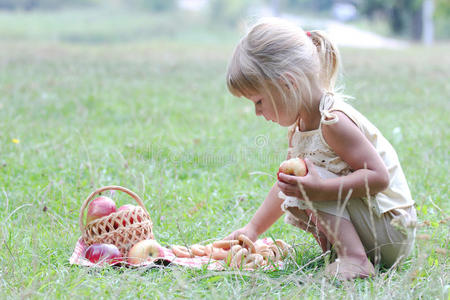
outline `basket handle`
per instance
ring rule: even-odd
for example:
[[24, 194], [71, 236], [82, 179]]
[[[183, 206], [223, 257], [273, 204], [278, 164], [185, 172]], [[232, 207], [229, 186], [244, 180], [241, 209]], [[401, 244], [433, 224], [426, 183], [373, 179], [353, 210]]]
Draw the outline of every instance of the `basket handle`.
[[144, 211], [149, 215], [149, 214], [143, 203], [141, 199], [137, 194], [126, 188], [121, 186], [105, 186], [100, 188], [99, 188], [91, 193], [84, 201], [81, 207], [79, 217], [79, 224], [81, 232], [84, 232], [85, 228], [85, 225], [83, 220], [84, 218], [84, 212], [89, 203], [96, 195], [108, 190], [116, 190], [121, 191], [126, 193], [133, 198]]

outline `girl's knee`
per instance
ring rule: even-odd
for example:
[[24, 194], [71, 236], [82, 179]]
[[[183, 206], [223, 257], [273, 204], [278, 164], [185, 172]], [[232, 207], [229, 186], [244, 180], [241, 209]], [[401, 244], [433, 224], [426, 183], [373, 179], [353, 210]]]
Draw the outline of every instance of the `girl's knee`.
[[317, 210], [317, 214], [314, 214], [313, 219], [314, 222], [319, 229], [319, 230], [323, 231], [328, 230], [326, 231], [332, 230], [334, 231], [341, 230], [346, 227], [350, 226], [353, 227], [353, 223], [345, 218], [341, 216], [337, 216], [326, 212], [318, 211]]
[[404, 240], [384, 246], [381, 250], [381, 254], [382, 258], [381, 263], [386, 267], [391, 267], [399, 264], [410, 255], [414, 245], [413, 241], [407, 238], [404, 239]]
[[397, 234], [390, 233], [389, 239], [380, 238], [375, 241], [366, 241], [365, 246], [367, 254], [370, 258], [374, 264], [378, 264], [383, 266], [389, 268], [400, 263], [409, 256], [414, 246], [414, 239], [409, 235], [405, 235], [400, 232]]
[[310, 222], [311, 221], [308, 215], [305, 210], [302, 210], [297, 207], [288, 207], [287, 210], [297, 219], [302, 222], [306, 224]]
[[308, 232], [314, 233], [318, 230], [315, 223], [314, 222], [311, 218], [311, 216], [304, 210], [302, 210], [296, 207], [288, 207], [287, 210], [290, 214], [287, 214], [285, 219], [286, 223], [288, 223], [301, 229]]

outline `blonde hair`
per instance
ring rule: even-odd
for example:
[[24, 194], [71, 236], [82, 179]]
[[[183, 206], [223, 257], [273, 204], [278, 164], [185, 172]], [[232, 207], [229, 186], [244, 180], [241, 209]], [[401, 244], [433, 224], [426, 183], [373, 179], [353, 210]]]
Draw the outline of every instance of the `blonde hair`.
[[268, 96], [275, 107], [272, 90], [276, 88], [289, 108], [298, 109], [303, 106], [309, 110], [313, 105], [312, 100], [311, 85], [314, 84], [325, 91], [334, 93], [337, 76], [339, 71], [340, 59], [338, 50], [322, 31], [311, 31], [309, 36], [299, 27], [287, 21], [275, 18], [262, 20], [252, 27], [248, 33], [242, 38], [236, 47], [228, 66], [227, 75], [227, 85], [230, 92], [237, 97], [245, 96], [255, 93], [263, 93]]

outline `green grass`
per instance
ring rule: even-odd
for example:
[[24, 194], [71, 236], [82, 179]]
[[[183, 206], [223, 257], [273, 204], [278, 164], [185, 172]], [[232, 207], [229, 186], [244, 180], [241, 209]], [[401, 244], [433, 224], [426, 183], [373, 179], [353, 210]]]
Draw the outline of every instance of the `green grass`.
[[[438, 254], [435, 249], [449, 249], [448, 223], [439, 222], [449, 216], [449, 199], [448, 177], [450, 140], [449, 131], [450, 61], [448, 44], [428, 48], [416, 47], [398, 51], [342, 49], [345, 73], [346, 92], [356, 98], [353, 104], [379, 127], [397, 150], [417, 205], [421, 226], [418, 233], [429, 235], [418, 240], [412, 256], [398, 270], [382, 271], [375, 278], [339, 284], [324, 279], [323, 270], [326, 263], [311, 236], [287, 225], [280, 220], [264, 235], [282, 239], [294, 245], [297, 253], [286, 269], [270, 272], [214, 272], [173, 267], [162, 270], [106, 269], [99, 271], [69, 265], [68, 259], [79, 236], [78, 215], [82, 201], [97, 187], [114, 184], [125, 186], [141, 195], [152, 217], [156, 239], [165, 245], [201, 242], [221, 238], [248, 221], [274, 182], [277, 169], [286, 152], [286, 130], [256, 118], [249, 101], [234, 98], [226, 92], [224, 76], [227, 61], [239, 34], [210, 26], [196, 19], [126, 13], [93, 11], [4, 15], [0, 19], [0, 170], [0, 298], [90, 298], [94, 297], [107, 298], [263, 298], [448, 299], [449, 289], [448, 255]], [[131, 201], [126, 196], [116, 194], [115, 198], [120, 205]]]

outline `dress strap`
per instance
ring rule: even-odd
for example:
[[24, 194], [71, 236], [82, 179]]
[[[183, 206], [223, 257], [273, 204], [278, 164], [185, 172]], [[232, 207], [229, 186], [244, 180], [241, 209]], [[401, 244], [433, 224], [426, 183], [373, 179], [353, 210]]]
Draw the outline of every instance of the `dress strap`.
[[325, 91], [320, 101], [319, 109], [321, 114], [321, 124], [328, 125], [334, 124], [338, 122], [339, 120], [338, 116], [337, 115], [330, 112], [330, 110], [334, 103], [334, 94], [331, 92]]

